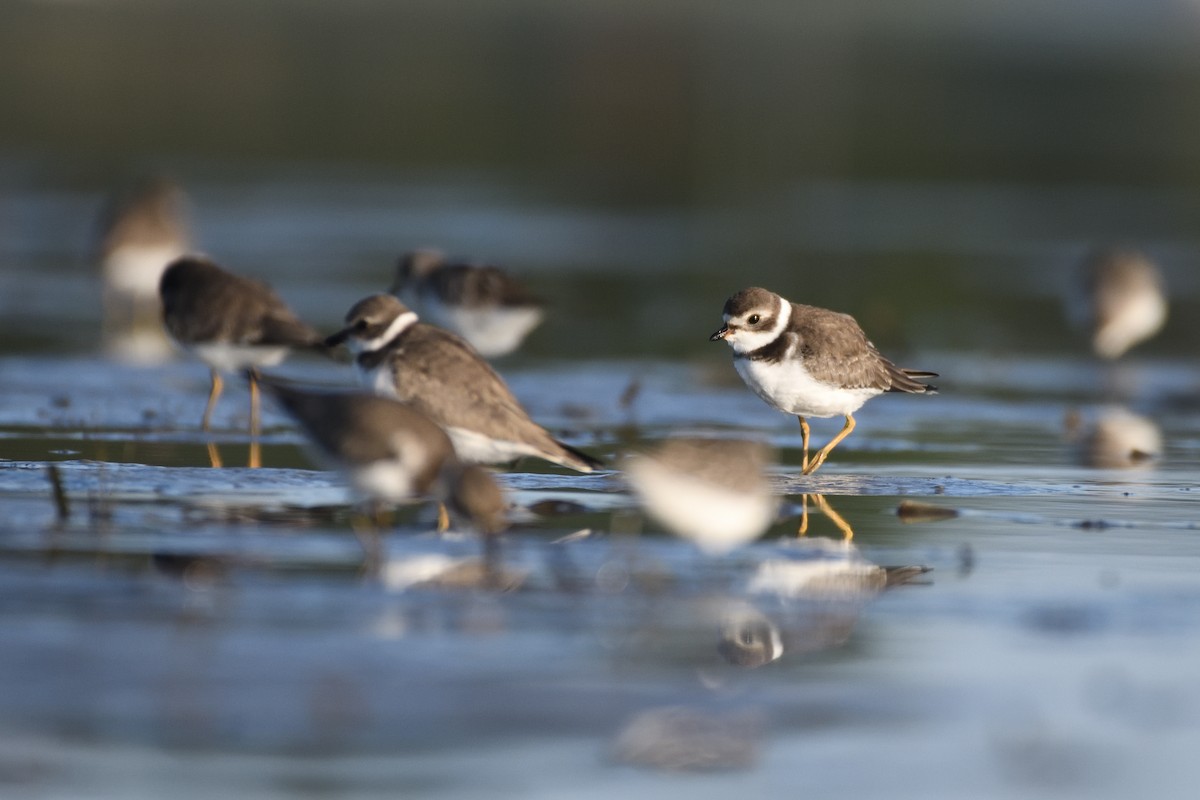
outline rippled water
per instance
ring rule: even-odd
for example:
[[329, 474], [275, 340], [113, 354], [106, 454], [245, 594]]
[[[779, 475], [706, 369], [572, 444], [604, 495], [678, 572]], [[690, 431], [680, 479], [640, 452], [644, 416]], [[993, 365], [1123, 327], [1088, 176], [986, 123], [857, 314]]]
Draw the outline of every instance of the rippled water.
[[[1161, 796], [1185, 796], [1196, 775], [1188, 757], [1200, 732], [1200, 695], [1193, 677], [1200, 652], [1200, 515], [1196, 511], [1200, 417], [1191, 362], [1157, 361], [1132, 366], [1133, 405], [1155, 418], [1166, 446], [1161, 460], [1129, 469], [1090, 468], [1084, 434], [1064, 432], [1067, 413], [1080, 408], [1085, 432], [1105, 406], [1081, 401], [1117, 381], [1081, 359], [995, 359], [934, 352], [922, 357], [950, 380], [936, 398], [884, 397], [864, 408], [858, 429], [816, 477], [798, 474], [799, 431], [730, 378], [727, 352], [716, 351], [710, 362], [528, 360], [505, 371], [533, 414], [572, 443], [608, 457], [631, 445], [685, 431], [766, 437], [783, 451], [773, 479], [792, 505], [765, 540], [725, 558], [709, 559], [639, 518], [617, 472], [580, 476], [530, 462], [501, 475], [521, 519], [500, 552], [510, 592], [471, 588], [479, 547], [471, 538], [434, 536], [429, 508], [404, 508], [383, 540], [386, 562], [380, 575], [363, 576], [363, 550], [337, 477], [308, 466], [296, 431], [273, 409], [265, 414], [264, 469], [211, 469], [197, 423], [206, 396], [207, 372], [195, 363], [136, 369], [85, 356], [7, 357], [0, 364], [7, 399], [0, 413], [1, 574], [0, 783], [6, 797], [207, 795], [217, 788], [245, 796], [609, 796], [615, 791], [720, 796], [749, 782], [757, 791], [918, 796], [1124, 796], [1153, 787]], [[933, 567], [914, 584], [841, 596], [791, 597], [752, 587], [764, 563], [855, 564], [859, 561]], [[245, 392], [233, 386], [218, 408], [215, 438], [228, 465], [245, 458]], [[730, 661], [728, 639], [759, 629], [774, 631], [783, 655], [757, 667]], [[795, 537], [799, 502], [819, 492], [855, 531], [852, 545], [813, 508], [808, 537]], [[296, 358], [284, 372], [323, 383], [350, 381], [349, 367]], [[895, 510], [906, 499], [960, 512], [944, 521], [905, 522]], [[57, 520], [47, 465], [55, 463], [71, 515]], [[818, 422], [818, 441], [837, 429]]]
[[[1193, 797], [1200, 726], [1200, 487], [1200, 254], [1194, 9], [1187, 3], [883, 3], [304, 3], [0, 3], [0, 570], [0, 798], [595, 797]], [[247, 392], [231, 380], [209, 438], [198, 431], [209, 378], [194, 362], [132, 368], [101, 356], [99, 280], [86, 252], [104, 193], [146, 169], [172, 171], [190, 195], [197, 245], [232, 270], [269, 281], [305, 319], [330, 332], [353, 301], [387, 286], [400, 251], [425, 244], [511, 266], [550, 302], [546, 323], [500, 369], [534, 417], [571, 444], [612, 461], [627, 449], [684, 433], [769, 440], [781, 456], [770, 477], [786, 504], [761, 542], [713, 559], [642, 518], [617, 471], [581, 476], [529, 460], [501, 472], [517, 521], [490, 562], [472, 537], [435, 535], [432, 509], [414, 503], [378, 538], [362, 531], [338, 476], [312, 467], [290, 422], [267, 407], [261, 469], [247, 469]], [[940, 372], [938, 397], [879, 397], [817, 476], [801, 476], [797, 422], [767, 408], [736, 379], [725, 345], [708, 343], [725, 297], [750, 283], [855, 315], [882, 350], [905, 365]], [[1142, 247], [1165, 271], [1172, 311], [1164, 332], [1111, 370], [1097, 366], [1062, 320], [1060, 294], [1085, 251], [1116, 241]], [[347, 365], [296, 357], [283, 374], [336, 386], [353, 381]], [[836, 433], [837, 421], [815, 422], [817, 444]]]

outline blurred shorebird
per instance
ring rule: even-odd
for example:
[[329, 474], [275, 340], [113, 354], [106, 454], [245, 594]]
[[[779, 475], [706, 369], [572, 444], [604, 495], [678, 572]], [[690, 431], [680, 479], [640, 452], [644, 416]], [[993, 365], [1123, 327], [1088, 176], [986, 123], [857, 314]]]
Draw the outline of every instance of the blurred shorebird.
[[397, 504], [413, 499], [429, 498], [439, 501], [439, 530], [447, 528], [446, 508], [457, 522], [487, 538], [502, 532], [507, 525], [505, 497], [491, 474], [479, 466], [463, 464], [456, 459], [452, 443], [440, 426], [419, 410], [391, 398], [360, 391], [322, 391], [301, 388], [268, 378], [260, 379], [265, 390], [304, 430], [317, 462], [343, 473], [354, 490], [378, 509], [380, 504]]
[[108, 199], [99, 216], [93, 257], [100, 270], [102, 279], [103, 337], [105, 350], [114, 357], [137, 363], [157, 363], [169, 358], [172, 349], [161, 325], [161, 305], [158, 295], [159, 280], [168, 263], [191, 250], [191, 235], [187, 217], [187, 202], [183, 190], [174, 182], [164, 177], [151, 177]]
[[722, 554], [755, 540], [763, 534], [775, 518], [779, 500], [771, 490], [765, 471], [771, 460], [771, 450], [764, 444], [748, 441], [689, 438], [667, 440], [649, 451], [628, 456], [625, 463], [626, 479], [648, 513], [677, 535], [693, 542], [706, 554]]
[[[710, 336], [710, 341], [724, 340], [733, 348], [735, 368], [749, 387], [773, 408], [798, 417], [803, 440], [803, 474], [808, 475], [820, 468], [833, 448], [855, 429], [854, 413], [868, 400], [887, 391], [931, 395], [937, 388], [919, 379], [937, 377], [937, 373], [899, 368], [880, 353], [851, 316], [821, 308], [793, 303], [770, 291], [758, 287], [745, 289], [727, 299], [723, 311], [724, 326]], [[809, 417], [825, 418], [844, 414], [845, 425], [838, 435], [809, 459]]]
[[260, 382], [264, 390], [300, 427], [311, 444], [311, 451], [320, 465], [343, 473], [352, 487], [366, 499], [393, 504], [446, 492], [438, 490], [445, 477], [444, 467], [454, 460], [452, 445], [442, 429], [422, 413], [400, 402], [361, 391], [322, 391], [305, 389], [261, 375]]
[[[320, 348], [322, 335], [298, 318], [267, 284], [230, 273], [203, 256], [185, 256], [171, 263], [162, 276], [160, 286], [164, 324], [171, 337], [183, 348], [207, 364], [211, 372], [211, 389], [201, 424], [203, 430], [209, 431], [212, 411], [223, 389], [222, 373], [249, 371], [250, 399], [250, 431], [253, 437], [259, 434], [258, 368], [280, 364], [292, 348]], [[255, 453], [252, 447], [251, 466], [257, 466]]]
[[1107, 248], [1094, 251], [1082, 263], [1067, 299], [1067, 314], [1072, 323], [1086, 332], [1097, 355], [1107, 359], [1117, 359], [1135, 345], [1153, 336], [1163, 327], [1168, 312], [1164, 281], [1158, 268], [1144, 255], [1134, 250], [1123, 248]]
[[356, 354], [356, 364], [363, 384], [377, 393], [409, 403], [446, 429], [460, 460], [470, 463], [503, 463], [525, 456], [532, 456], [582, 472], [589, 472], [603, 465], [598, 460], [558, 441], [531, 419], [500, 376], [461, 338], [440, 328], [420, 322], [417, 315], [391, 294], [376, 294], [356, 303], [345, 316], [346, 327], [325, 340], [329, 348], [344, 343]]
[[544, 312], [542, 301], [531, 294], [525, 286], [501, 268], [491, 265], [449, 261], [442, 252], [434, 249], [418, 249], [405, 254], [399, 261], [391, 292], [409, 306], [419, 309], [424, 318], [461, 336], [486, 358], [503, 356], [513, 351], [542, 320]]

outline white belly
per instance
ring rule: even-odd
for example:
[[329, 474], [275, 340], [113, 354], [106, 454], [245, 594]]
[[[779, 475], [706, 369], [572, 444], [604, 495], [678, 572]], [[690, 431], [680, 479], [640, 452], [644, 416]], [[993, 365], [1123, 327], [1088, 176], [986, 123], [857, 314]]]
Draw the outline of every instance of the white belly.
[[523, 456], [532, 456], [545, 457], [535, 448], [527, 444], [510, 441], [492, 439], [480, 433], [457, 427], [446, 427], [445, 431], [451, 440], [456, 454], [460, 461], [481, 464], [493, 464], [510, 462]]
[[364, 369], [360, 366], [355, 366], [361, 385], [374, 394], [386, 397], [397, 398], [394, 377], [389, 360], [385, 359], [377, 367], [370, 369]]
[[289, 348], [276, 346], [253, 346], [222, 344], [195, 345], [190, 348], [195, 355], [211, 367], [221, 372], [232, 373], [251, 367], [268, 367], [278, 365], [288, 354]]
[[160, 278], [167, 264], [185, 253], [178, 245], [126, 245], [115, 250], [105, 259], [103, 269], [105, 282], [110, 291], [143, 299], [157, 299]]
[[799, 416], [821, 418], [852, 414], [869, 399], [882, 392], [874, 388], [843, 389], [820, 382], [811, 377], [801, 361], [790, 360], [774, 363], [739, 358], [734, 360], [735, 368], [748, 386], [770, 405], [783, 412]]
[[704, 552], [715, 555], [726, 553], [760, 537], [774, 520], [779, 500], [767, 493], [738, 492], [703, 481], [664, 466], [647, 457], [629, 460], [627, 474], [630, 482], [650, 514], [682, 538], [691, 540]]
[[[523, 456], [542, 456], [537, 449], [527, 444], [517, 442], [493, 439], [477, 432], [462, 428], [442, 426], [449, 437], [459, 460], [467, 463], [488, 464], [507, 463]], [[359, 369], [359, 375], [362, 385], [374, 394], [396, 398], [397, 394], [390, 364], [386, 360], [380, 366], [370, 370]]]
[[1134, 345], [1155, 334], [1165, 323], [1167, 310], [1166, 302], [1157, 291], [1142, 291], [1130, 295], [1108, 322], [1096, 330], [1094, 338], [1094, 347], [1097, 353], [1106, 358], [1116, 358]]
[[471, 309], [444, 305], [430, 295], [426, 295], [422, 297], [425, 317], [438, 326], [454, 331], [464, 338], [482, 355], [489, 358], [505, 355], [516, 349], [527, 335], [542, 321], [543, 312], [536, 308], [508, 308], [496, 306]]

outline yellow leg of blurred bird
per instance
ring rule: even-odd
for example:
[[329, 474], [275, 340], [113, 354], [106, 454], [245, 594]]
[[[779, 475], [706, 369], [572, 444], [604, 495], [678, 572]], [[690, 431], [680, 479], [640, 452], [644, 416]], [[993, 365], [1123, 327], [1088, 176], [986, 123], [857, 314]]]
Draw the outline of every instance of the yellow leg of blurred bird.
[[802, 468], [803, 474], [808, 474], [809, 456], [810, 427], [804, 417], [797, 416], [800, 425], [802, 436], [802, 447], [803, 451], [802, 462]]
[[819, 509], [842, 531], [845, 541], [848, 542], [853, 539], [854, 533], [851, 527], [845, 519], [833, 509], [823, 495], [816, 493], [813, 497]]
[[207, 444], [207, 449], [210, 460], [210, 466], [213, 468], [221, 468], [223, 465], [217, 446], [215, 442], [209, 441]]
[[801, 523], [798, 532], [798, 536], [804, 536], [807, 534], [808, 524], [808, 494], [802, 494], [802, 504]]
[[438, 507], [437, 532], [442, 533], [446, 532], [450, 527], [450, 521], [448, 511], [444, 503], [439, 502]]
[[811, 474], [818, 470], [823, 464], [831, 451], [854, 430], [856, 424], [852, 415], [847, 414], [845, 425], [838, 435], [820, 450], [816, 454], [812, 460], [802, 472], [806, 475]]
[[250, 442], [248, 468], [261, 468], [261, 448], [258, 439], [260, 432], [260, 403], [257, 371], [251, 370], [249, 374], [250, 408]]
[[363, 572], [370, 577], [378, 573], [382, 560], [382, 544], [378, 524], [380, 507], [376, 506], [367, 513], [354, 512], [351, 516], [351, 527], [364, 551]]
[[223, 381], [219, 373], [215, 370], [211, 370], [211, 384], [210, 393], [204, 414], [202, 418], [202, 430], [206, 431], [210, 430], [211, 415], [217, 401], [223, 390]]

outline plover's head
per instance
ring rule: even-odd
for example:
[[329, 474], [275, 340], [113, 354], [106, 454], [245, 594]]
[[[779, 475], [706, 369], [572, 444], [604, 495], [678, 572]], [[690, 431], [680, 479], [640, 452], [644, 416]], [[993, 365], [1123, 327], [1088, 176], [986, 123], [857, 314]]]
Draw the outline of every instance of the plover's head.
[[410, 282], [421, 280], [446, 263], [446, 256], [444, 252], [435, 248], [420, 248], [405, 253], [398, 262], [394, 281], [389, 291], [393, 294], [397, 294], [404, 290]]
[[724, 325], [710, 336], [710, 341], [724, 340], [738, 353], [752, 352], [774, 341], [787, 325], [790, 314], [790, 304], [778, 295], [763, 288], [753, 287], [741, 291], [729, 298], [724, 305], [723, 314]]
[[418, 316], [398, 299], [390, 294], [376, 294], [359, 301], [346, 314], [344, 328], [326, 339], [326, 347], [335, 347], [344, 342], [353, 353], [359, 353], [376, 351], [385, 346], [418, 321]]

